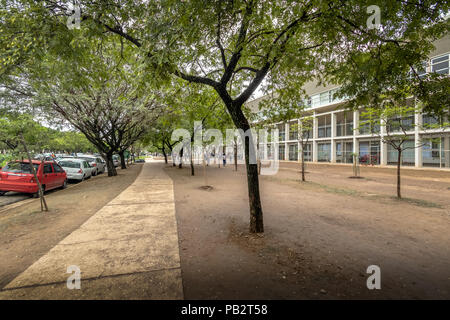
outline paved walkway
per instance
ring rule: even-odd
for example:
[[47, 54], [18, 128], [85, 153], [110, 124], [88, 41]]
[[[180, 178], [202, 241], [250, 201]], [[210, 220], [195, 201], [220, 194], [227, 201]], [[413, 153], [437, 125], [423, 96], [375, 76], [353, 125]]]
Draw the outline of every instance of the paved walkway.
[[[0, 293], [0, 299], [179, 299], [183, 298], [179, 251], [172, 180], [164, 173], [162, 163], [146, 163], [136, 181], [129, 187], [58, 244], [5, 287]], [[72, 274], [67, 273], [67, 268], [72, 265], [78, 266], [81, 271], [81, 289], [68, 290], [67, 279]]]

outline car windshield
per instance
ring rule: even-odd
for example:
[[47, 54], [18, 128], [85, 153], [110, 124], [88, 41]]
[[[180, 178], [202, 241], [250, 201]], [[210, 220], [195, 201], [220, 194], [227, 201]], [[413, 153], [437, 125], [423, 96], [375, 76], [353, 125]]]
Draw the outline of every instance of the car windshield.
[[[29, 163], [15, 162], [11, 163], [10, 163], [5, 166], [2, 171], [6, 172], [19, 173], [24, 173], [31, 174], [32, 172], [31, 167]], [[37, 173], [39, 166], [39, 164], [33, 164], [34, 167]]]
[[62, 161], [59, 163], [61, 167], [70, 168], [80, 168], [80, 163], [76, 162], [68, 161]]
[[80, 158], [90, 162], [95, 162], [95, 158], [85, 157], [80, 157]]

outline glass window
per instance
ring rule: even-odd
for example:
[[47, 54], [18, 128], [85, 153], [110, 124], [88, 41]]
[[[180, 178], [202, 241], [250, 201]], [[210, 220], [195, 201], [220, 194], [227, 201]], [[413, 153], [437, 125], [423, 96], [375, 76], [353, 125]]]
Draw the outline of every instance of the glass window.
[[285, 141], [285, 125], [283, 124], [279, 126], [279, 141]]
[[422, 148], [422, 156], [423, 166], [440, 167], [445, 166], [445, 151], [443, 147], [443, 138], [435, 138], [424, 141], [424, 144]]
[[[410, 148], [408, 149], [407, 149], [402, 152], [401, 165], [414, 165], [415, 161], [414, 152], [415, 154], [414, 147], [414, 140], [408, 140], [403, 143], [403, 148]], [[388, 144], [387, 149], [388, 155], [387, 153], [387, 158], [388, 164], [397, 164], [398, 153], [397, 150], [393, 148], [391, 144]]]
[[313, 96], [312, 97], [312, 105], [313, 107], [321, 105], [320, 104], [320, 96], [321, 95], [317, 94]]
[[293, 123], [289, 125], [290, 130], [289, 135], [289, 139], [292, 140], [298, 140], [298, 135], [297, 124], [295, 123]]
[[53, 164], [54, 171], [57, 173], [60, 173], [65, 171], [57, 164]]
[[342, 143], [336, 143], [336, 156], [337, 158], [342, 157]]
[[329, 162], [331, 158], [331, 144], [329, 143], [320, 143], [322, 144], [318, 144], [318, 161], [322, 161]]
[[285, 160], [285, 146], [283, 145], [279, 145], [279, 160]]
[[289, 145], [289, 160], [292, 161], [297, 161], [298, 159], [298, 145], [296, 144], [291, 144], [293, 145]]
[[440, 74], [449, 74], [449, 55], [446, 55], [444, 56], [433, 59], [432, 58], [432, 62], [431, 71]]
[[60, 165], [65, 168], [80, 168], [80, 163], [76, 162], [68, 161], [64, 161], [60, 162]]
[[360, 142], [359, 147], [359, 153], [360, 157], [363, 156], [368, 155], [369, 153], [369, 142]]
[[307, 143], [309, 144], [304, 145], [303, 153], [304, 157], [304, 161], [312, 161], [312, 144], [311, 144]]
[[[15, 162], [11, 162], [13, 163], [8, 163], [2, 170], [3, 172], [20, 173], [26, 173], [31, 174], [32, 172], [31, 167], [29, 163]], [[40, 164], [33, 164], [34, 167], [36, 172], [38, 171], [39, 165]]]
[[53, 173], [52, 165], [50, 164], [45, 164], [44, 167], [44, 174], [48, 174]]
[[320, 103], [321, 105], [326, 104], [330, 102], [329, 99], [330, 99], [329, 96], [329, 91], [325, 92], [320, 94]]

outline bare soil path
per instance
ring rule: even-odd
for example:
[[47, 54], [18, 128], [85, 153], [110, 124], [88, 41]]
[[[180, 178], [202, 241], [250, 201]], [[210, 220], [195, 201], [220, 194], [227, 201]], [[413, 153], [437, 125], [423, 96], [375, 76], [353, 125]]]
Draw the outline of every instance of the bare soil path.
[[[281, 170], [276, 176], [261, 176], [261, 187], [265, 224], [265, 235], [248, 235], [249, 218], [246, 179], [243, 166], [235, 173], [230, 165], [225, 168], [208, 167], [208, 180], [213, 189], [208, 191], [201, 188], [204, 180], [201, 167], [196, 167], [198, 176], [190, 177], [190, 168], [180, 169], [169, 166], [165, 169], [174, 181], [176, 208], [179, 232], [182, 273], [186, 299], [288, 299], [329, 298], [356, 299], [395, 298], [450, 299], [450, 193], [448, 181], [450, 173], [405, 170], [404, 195], [407, 199], [399, 201], [391, 197], [395, 191], [395, 170], [364, 167], [361, 171], [365, 179], [349, 179], [352, 167], [310, 165], [306, 183], [299, 182], [300, 175], [296, 166]], [[366, 286], [368, 265], [378, 265], [381, 269], [381, 290], [368, 290]]]

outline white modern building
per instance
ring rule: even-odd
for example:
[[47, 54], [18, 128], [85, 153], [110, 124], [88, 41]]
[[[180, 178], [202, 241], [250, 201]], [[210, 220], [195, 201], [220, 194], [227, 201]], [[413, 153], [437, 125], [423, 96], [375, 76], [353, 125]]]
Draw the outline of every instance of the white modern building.
[[[345, 100], [335, 99], [333, 95], [339, 86], [319, 86], [312, 82], [303, 87], [309, 97], [307, 111], [313, 119], [313, 127], [309, 141], [304, 151], [305, 161], [339, 163], [353, 163], [353, 153], [358, 154], [358, 161], [378, 165], [397, 165], [397, 151], [388, 144], [383, 142], [384, 126], [373, 128], [366, 126], [360, 127], [361, 110], [357, 111], [344, 110]], [[427, 114], [415, 114], [398, 120], [411, 129], [407, 131], [408, 139], [405, 143], [413, 148], [403, 151], [402, 165], [420, 167], [450, 168], [450, 128], [432, 129], [423, 130], [424, 125], [437, 123], [437, 119]], [[279, 160], [298, 161], [301, 150], [301, 144], [299, 140], [299, 133], [295, 130], [291, 130], [291, 125], [301, 123], [299, 118], [286, 123], [273, 124], [279, 128]], [[450, 41], [450, 35], [434, 43], [436, 48], [427, 62], [426, 72], [434, 72], [449, 75]], [[248, 106], [254, 110], [258, 110], [257, 104], [266, 97], [262, 97], [248, 102]], [[273, 153], [269, 144], [265, 157], [270, 157]]]

